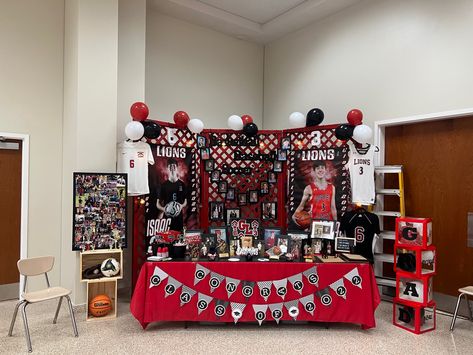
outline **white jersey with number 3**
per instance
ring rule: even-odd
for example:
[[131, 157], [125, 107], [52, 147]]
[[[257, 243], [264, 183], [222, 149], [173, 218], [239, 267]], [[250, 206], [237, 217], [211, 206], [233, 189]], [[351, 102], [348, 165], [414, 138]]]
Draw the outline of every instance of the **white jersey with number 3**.
[[352, 203], [369, 204], [373, 204], [375, 200], [374, 162], [374, 152], [375, 146], [371, 145], [366, 151], [357, 150], [353, 144], [349, 143], [350, 150], [349, 155], [349, 159], [347, 166], [350, 174], [350, 178], [352, 195]]
[[139, 141], [140, 142], [125, 142], [118, 143], [117, 155], [118, 154], [117, 172], [128, 174], [128, 195], [133, 196], [148, 194], [149, 192], [148, 177], [148, 164], [154, 164], [154, 158], [150, 147], [147, 143]]

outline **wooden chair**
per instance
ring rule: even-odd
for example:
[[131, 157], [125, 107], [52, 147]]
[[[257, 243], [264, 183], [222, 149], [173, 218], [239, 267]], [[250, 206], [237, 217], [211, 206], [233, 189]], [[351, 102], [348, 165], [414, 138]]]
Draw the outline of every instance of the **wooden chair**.
[[[66, 298], [72, 322], [73, 329], [75, 337], [78, 337], [78, 334], [76, 322], [72, 305], [69, 295], [71, 291], [61, 287], [51, 287], [49, 281], [47, 273], [53, 268], [54, 262], [54, 256], [44, 256], [42, 257], [38, 257], [22, 259], [17, 262], [17, 266], [19, 271], [25, 278], [21, 297], [15, 308], [8, 335], [11, 336], [19, 308], [21, 307], [21, 310], [28, 350], [30, 352], [32, 352], [32, 348], [26, 312], [26, 307], [30, 304], [44, 301], [59, 298], [58, 304], [53, 322], [55, 325], [62, 302], [62, 298]], [[46, 280], [47, 288], [38, 291], [26, 292], [26, 288], [27, 278], [30, 276], [36, 276], [44, 273]]]
[[460, 293], [458, 297], [456, 306], [452, 321], [450, 328], [450, 332], [454, 330], [455, 323], [457, 316], [458, 310], [461, 300], [462, 296], [465, 296], [470, 315], [470, 320], [472, 320], [473, 322], [473, 316], [471, 306], [468, 299], [468, 296], [473, 296], [473, 286], [466, 286], [468, 287], [463, 287], [458, 290]]

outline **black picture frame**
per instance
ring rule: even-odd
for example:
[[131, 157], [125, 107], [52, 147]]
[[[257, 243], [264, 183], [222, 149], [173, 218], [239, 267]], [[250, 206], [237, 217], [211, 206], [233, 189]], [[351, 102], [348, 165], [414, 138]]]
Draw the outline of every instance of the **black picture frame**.
[[282, 161], [276, 160], [273, 163], [273, 171], [276, 172], [282, 172]]
[[277, 218], [277, 202], [262, 202], [261, 205], [261, 220], [265, 221], [276, 220]]
[[287, 253], [289, 249], [289, 236], [287, 235], [282, 235], [282, 234], [278, 236], [278, 238], [276, 244], [280, 249], [282, 255]]
[[228, 187], [228, 185], [227, 181], [219, 181], [218, 184], [218, 192], [221, 193], [227, 193]]
[[291, 144], [290, 137], [283, 137], [281, 140], [281, 149], [284, 150], [290, 150], [291, 148]]
[[212, 171], [210, 176], [210, 180], [213, 182], [219, 182], [220, 180], [220, 170], [215, 169], [213, 170]]
[[197, 148], [205, 148], [206, 146], [206, 137], [199, 135], [197, 137]]
[[214, 170], [215, 163], [214, 159], [207, 159], [209, 160], [205, 160], [205, 162], [204, 167], [206, 172], [210, 172]]
[[209, 216], [211, 221], [224, 221], [224, 202], [222, 201], [212, 201], [210, 202], [209, 203]]
[[276, 244], [277, 246], [277, 241], [278, 237], [282, 234], [282, 229], [278, 227], [267, 227], [269, 228], [264, 228], [263, 233], [264, 247], [265, 251], [272, 249]]
[[231, 187], [228, 187], [226, 193], [226, 200], [233, 201], [235, 200], [235, 188]]
[[227, 227], [223, 226], [225, 227], [209, 227], [209, 233], [211, 234], [215, 234], [216, 238], [216, 241], [217, 251], [220, 257], [228, 257], [229, 249], [229, 240], [227, 231]]
[[226, 211], [226, 217], [225, 221], [227, 225], [230, 225], [230, 221], [233, 219], [239, 219], [241, 216], [241, 212], [240, 208], [227, 208]]
[[249, 192], [248, 201], [250, 204], [254, 204], [258, 203], [259, 197], [258, 190], [250, 190]]
[[127, 248], [126, 232], [127, 228], [127, 174], [113, 173], [103, 173], [73, 172], [73, 200], [72, 233], [72, 251], [83, 251], [93, 249]]
[[297, 230], [289, 230], [287, 231], [289, 246], [288, 244], [288, 248], [290, 252], [293, 256], [295, 260], [299, 260], [302, 258], [303, 254], [303, 244], [307, 244], [309, 241], [309, 234], [310, 233]]
[[198, 260], [200, 256], [202, 240], [202, 236], [203, 232], [200, 228], [195, 230], [187, 230], [184, 236], [184, 239], [187, 245], [188, 250], [189, 252], [189, 256], [190, 256], [192, 260]]
[[243, 206], [247, 205], [248, 201], [247, 197], [247, 193], [238, 193], [238, 204], [239, 206]]
[[261, 181], [260, 184], [260, 194], [263, 195], [269, 194], [269, 188], [270, 190], [269, 182], [267, 181]]
[[279, 149], [277, 151], [277, 161], [287, 161], [287, 150]]
[[277, 182], [277, 174], [273, 171], [268, 171], [268, 176], [267, 180], [269, 183], [273, 183], [273, 184]]
[[200, 150], [201, 160], [206, 161], [208, 161], [210, 158], [210, 148], [201, 148]]

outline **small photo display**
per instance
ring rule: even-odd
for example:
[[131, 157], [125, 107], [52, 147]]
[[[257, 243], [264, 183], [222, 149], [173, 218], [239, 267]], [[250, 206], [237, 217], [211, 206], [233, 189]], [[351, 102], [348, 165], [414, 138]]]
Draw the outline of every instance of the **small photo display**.
[[322, 252], [323, 245], [322, 243], [322, 239], [318, 239], [312, 239], [312, 252], [315, 254], [321, 254]]
[[238, 205], [243, 206], [247, 204], [247, 194], [245, 193], [239, 193], [238, 196]]
[[280, 235], [277, 240], [277, 245], [279, 248], [281, 254], [285, 254], [288, 252], [289, 240], [287, 235]]
[[230, 200], [231, 201], [235, 200], [235, 188], [232, 187], [230, 188], [231, 187], [227, 188], [226, 196], [226, 200]]
[[287, 159], [287, 151], [282, 149], [278, 149], [280, 150], [277, 150], [277, 157], [278, 161], [286, 161]]
[[210, 220], [213, 221], [224, 221], [224, 202], [210, 202]]
[[209, 160], [210, 158], [210, 148], [201, 148], [200, 151], [201, 155], [201, 159], [204, 160]]
[[262, 203], [261, 204], [261, 219], [266, 221], [271, 220], [275, 220], [277, 215], [277, 203], [275, 202], [264, 202]]
[[253, 246], [253, 242], [254, 238], [251, 236], [242, 236], [240, 239], [240, 244], [242, 248], [252, 248]]
[[250, 190], [249, 193], [249, 203], [257, 203], [258, 201], [258, 191], [256, 190]]
[[218, 182], [220, 179], [220, 171], [218, 170], [213, 170], [211, 173], [211, 181], [214, 182]]
[[273, 171], [269, 171], [268, 174], [268, 182], [271, 183], [276, 183], [277, 181], [277, 174]]
[[226, 213], [226, 224], [229, 226], [232, 219], [239, 219], [240, 217], [240, 209], [238, 208], [227, 208]]
[[325, 239], [334, 240], [335, 236], [335, 231], [336, 221], [330, 220], [313, 220], [311, 224], [311, 237], [312, 239], [317, 238]]
[[273, 171], [276, 172], [282, 172], [282, 161], [278, 161], [278, 160], [273, 162]]
[[272, 227], [270, 228], [265, 228], [264, 231], [264, 247], [266, 253], [268, 250], [272, 250], [277, 244], [278, 239], [281, 235], [281, 228]]
[[302, 256], [302, 252], [303, 244], [304, 240], [306, 243], [308, 240], [308, 233], [304, 233], [299, 231], [289, 231], [287, 232], [288, 236], [289, 250], [292, 255], [293, 255], [295, 261], [296, 260], [300, 260]]
[[209, 232], [210, 234], [214, 234], [216, 237], [216, 243], [217, 251], [220, 257], [224, 257], [227, 256], [228, 258], [228, 244], [227, 231], [226, 227], [209, 227]]
[[206, 146], [206, 137], [198, 135], [197, 138], [197, 148], [205, 148]]
[[216, 235], [214, 234], [202, 234], [201, 251], [200, 257], [206, 257], [211, 247], [216, 247]]
[[226, 193], [227, 191], [227, 181], [219, 181], [218, 186], [218, 192], [221, 193]]
[[260, 192], [263, 196], [264, 195], [269, 193], [269, 185], [268, 181], [261, 181], [260, 186]]
[[214, 166], [215, 164], [213, 159], [207, 159], [209, 160], [205, 160], [205, 171], [208, 172], [212, 172], [214, 170]]
[[200, 251], [202, 239], [202, 231], [200, 230], [187, 230], [184, 239], [187, 245], [190, 257], [194, 260], [198, 260], [201, 251]]
[[290, 147], [291, 142], [290, 141], [290, 137], [283, 137], [281, 141], [281, 149], [284, 150], [290, 150], [291, 146]]

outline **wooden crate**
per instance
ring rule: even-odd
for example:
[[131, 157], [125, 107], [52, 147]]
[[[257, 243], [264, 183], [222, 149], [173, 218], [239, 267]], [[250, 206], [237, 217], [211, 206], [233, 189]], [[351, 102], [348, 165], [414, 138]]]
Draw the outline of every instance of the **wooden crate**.
[[[105, 279], [103, 278], [101, 279], [91, 280], [87, 280], [87, 294], [86, 317], [86, 321], [104, 320], [112, 318], [116, 318], [117, 312], [117, 278], [109, 278]], [[90, 314], [88, 305], [93, 298], [101, 294], [105, 294], [111, 299], [112, 303], [112, 309], [110, 313], [105, 316], [101, 317], [95, 317]]]
[[110, 258], [115, 258], [120, 264], [120, 270], [119, 274], [113, 277], [105, 277], [98, 279], [93, 279], [94, 282], [100, 281], [100, 280], [121, 279], [123, 278], [123, 251], [120, 249], [100, 249], [98, 250], [94, 250], [82, 252], [80, 254], [80, 278], [81, 282], [88, 282], [92, 280], [82, 278], [83, 271], [89, 268], [102, 263], [105, 259]]

